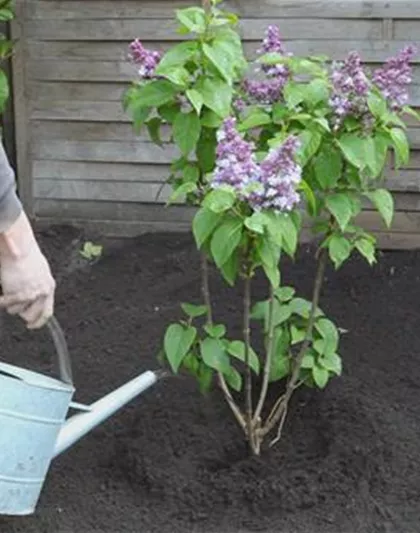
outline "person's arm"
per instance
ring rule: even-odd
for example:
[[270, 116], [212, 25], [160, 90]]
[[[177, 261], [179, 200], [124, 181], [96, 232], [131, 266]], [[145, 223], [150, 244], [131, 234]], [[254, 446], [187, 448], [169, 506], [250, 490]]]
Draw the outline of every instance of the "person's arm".
[[20, 315], [26, 322], [30, 329], [41, 328], [53, 314], [54, 304], [55, 283], [48, 262], [40, 250], [30, 223], [16, 193], [15, 176], [8, 160], [3, 146], [0, 141], [0, 280], [3, 294], [0, 298], [0, 307], [4, 308], [11, 314]]

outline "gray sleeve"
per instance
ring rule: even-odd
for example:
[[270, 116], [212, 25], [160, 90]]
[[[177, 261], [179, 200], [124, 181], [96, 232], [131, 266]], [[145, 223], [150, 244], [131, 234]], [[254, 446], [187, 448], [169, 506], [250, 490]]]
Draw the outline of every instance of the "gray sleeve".
[[0, 140], [0, 233], [4, 232], [7, 229], [16, 221], [22, 211], [22, 206], [16, 192], [15, 174], [9, 162], [3, 145]]

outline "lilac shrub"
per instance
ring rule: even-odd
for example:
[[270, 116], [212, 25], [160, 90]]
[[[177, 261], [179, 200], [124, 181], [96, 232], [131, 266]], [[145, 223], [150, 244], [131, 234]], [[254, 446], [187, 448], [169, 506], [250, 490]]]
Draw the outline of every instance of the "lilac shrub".
[[[406, 164], [410, 155], [403, 117], [417, 114], [407, 104], [414, 47], [407, 47], [372, 73], [365, 68], [357, 51], [350, 52], [343, 61], [331, 63], [327, 57], [298, 57], [287, 51], [277, 27], [269, 26], [253, 63], [247, 63], [237, 29], [237, 17], [218, 8], [219, 0], [206, 1], [202, 7], [192, 7], [176, 11], [180, 33], [192, 37], [162, 53], [146, 49], [138, 39], [129, 46], [129, 59], [138, 73], [123, 102], [131, 114], [137, 130], [146, 125], [152, 140], [161, 146], [161, 126], [178, 150], [168, 181], [172, 188], [169, 204], [180, 198], [193, 208], [192, 230], [202, 261], [202, 303], [182, 303], [183, 319], [166, 327], [160, 359], [173, 373], [186, 372], [196, 377], [203, 393], [216, 381], [246, 438], [252, 454], [259, 454], [267, 437], [273, 444], [281, 437], [292, 395], [302, 387], [324, 388], [330, 380], [342, 372], [339, 329], [319, 306], [325, 267], [330, 260], [336, 270], [356, 251], [372, 265], [376, 260], [376, 238], [358, 224], [363, 202], [371, 202], [388, 227], [392, 223], [394, 204], [382, 178], [389, 151], [394, 152], [397, 165]], [[294, 257], [301, 234], [303, 216], [316, 241], [316, 273], [311, 302], [298, 296], [294, 288], [281, 284], [281, 256]], [[241, 280], [244, 294], [242, 338], [234, 338], [214, 315], [208, 269], [216, 268], [231, 287]], [[251, 282], [260, 269], [267, 278], [267, 299], [252, 303]], [[257, 354], [251, 326], [252, 322], [260, 323], [263, 349]], [[270, 385], [278, 398], [270, 405], [268, 392]], [[235, 401], [233, 392], [240, 393]]]

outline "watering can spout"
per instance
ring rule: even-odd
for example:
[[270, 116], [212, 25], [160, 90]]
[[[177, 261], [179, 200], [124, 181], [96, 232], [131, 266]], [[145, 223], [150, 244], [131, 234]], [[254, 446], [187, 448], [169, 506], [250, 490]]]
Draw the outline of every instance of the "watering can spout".
[[158, 379], [157, 373], [151, 371], [147, 371], [90, 405], [86, 406], [74, 403], [69, 406], [85, 412], [74, 415], [66, 421], [59, 433], [57, 438], [53, 455], [55, 457], [66, 450], [101, 423], [110, 417], [117, 411], [143, 392], [156, 383]]

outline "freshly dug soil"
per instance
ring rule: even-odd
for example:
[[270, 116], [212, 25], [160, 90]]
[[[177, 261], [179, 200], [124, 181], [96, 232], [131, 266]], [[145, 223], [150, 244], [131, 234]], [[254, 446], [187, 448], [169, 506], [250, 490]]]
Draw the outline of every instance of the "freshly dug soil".
[[[334, 379], [324, 392], [308, 391], [296, 394], [281, 442], [258, 458], [249, 457], [241, 434], [217, 390], [203, 398], [191, 378], [173, 378], [160, 382], [53, 462], [36, 515], [24, 518], [0, 518], [0, 533], [246, 533], [418, 533], [420, 523], [420, 253], [385, 253], [373, 269], [357, 257], [337, 273], [327, 272], [321, 307], [348, 333], [343, 336], [341, 350], [345, 367], [343, 377]], [[55, 228], [39, 236], [58, 276], [57, 315], [67, 334], [73, 360], [78, 402], [90, 402], [147, 369], [157, 369], [156, 355], [167, 323], [179, 317], [179, 301], [199, 301], [200, 276], [199, 261], [189, 235], [147, 235], [123, 245], [106, 245], [103, 258], [92, 266], [78, 259], [77, 250], [85, 238], [72, 228]], [[50, 373], [54, 372], [52, 345], [46, 332], [27, 333], [20, 322], [4, 316], [1, 323], [2, 359]], [[240, 336], [240, 292], [225, 288], [213, 272], [212, 281], [217, 319], [228, 323], [231, 336]], [[303, 296], [309, 297], [314, 273], [313, 252], [305, 247], [294, 264], [284, 266], [283, 282], [295, 285]], [[254, 297], [265, 298], [265, 285], [257, 279]]]

